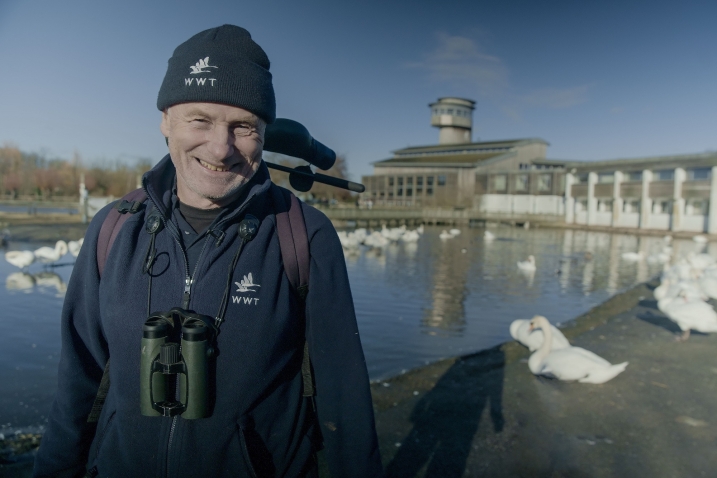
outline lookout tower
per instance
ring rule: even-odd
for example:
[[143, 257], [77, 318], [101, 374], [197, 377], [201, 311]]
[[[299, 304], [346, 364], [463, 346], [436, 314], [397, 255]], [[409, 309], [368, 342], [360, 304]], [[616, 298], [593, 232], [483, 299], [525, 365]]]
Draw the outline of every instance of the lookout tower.
[[471, 142], [472, 122], [472, 112], [475, 108], [475, 101], [467, 99], [452, 97], [445, 97], [437, 99], [438, 101], [429, 105], [432, 111], [431, 120], [431, 125], [439, 127], [439, 144], [459, 144]]

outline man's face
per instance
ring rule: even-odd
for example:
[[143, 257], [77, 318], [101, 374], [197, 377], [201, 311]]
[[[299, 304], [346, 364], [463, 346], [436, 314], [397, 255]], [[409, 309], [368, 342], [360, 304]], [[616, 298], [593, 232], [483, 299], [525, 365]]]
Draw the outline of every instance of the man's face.
[[[183, 203], [197, 208], [208, 209], [224, 206], [236, 198], [239, 188], [253, 176], [260, 164], [264, 141], [265, 122], [252, 113], [239, 107], [212, 103], [184, 103], [171, 106], [162, 114], [161, 133], [168, 138], [170, 155], [177, 172], [177, 194]], [[245, 136], [248, 128], [251, 132]]]

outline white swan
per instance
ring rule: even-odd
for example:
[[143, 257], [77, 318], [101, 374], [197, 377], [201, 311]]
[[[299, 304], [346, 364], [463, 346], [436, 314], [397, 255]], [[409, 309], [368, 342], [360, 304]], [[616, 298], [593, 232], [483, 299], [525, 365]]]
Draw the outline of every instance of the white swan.
[[552, 335], [552, 330], [547, 318], [540, 316], [535, 316], [530, 323], [530, 329], [541, 328], [545, 335], [545, 340], [540, 348], [532, 354], [528, 362], [529, 368], [533, 374], [557, 378], [561, 380], [570, 381], [576, 380], [582, 383], [588, 383], [599, 384], [607, 382], [625, 370], [629, 362], [613, 365], [604, 359], [589, 351], [579, 347], [569, 347], [551, 351]]
[[693, 241], [700, 244], [704, 244], [708, 242], [708, 240], [706, 236], [702, 235], [696, 235], [692, 237]]
[[536, 269], [535, 259], [533, 255], [529, 255], [527, 261], [521, 261], [517, 262], [517, 264], [518, 268], [524, 271], [535, 271]]
[[[541, 329], [530, 330], [530, 320], [522, 319], [517, 319], [510, 324], [510, 333], [513, 338], [528, 348], [531, 352], [540, 348], [544, 340], [544, 335]], [[555, 350], [570, 347], [570, 344], [561, 331], [551, 324], [552, 337], [551, 350]]]
[[32, 264], [35, 260], [35, 256], [33, 252], [28, 250], [23, 251], [9, 251], [5, 253], [5, 257], [6, 261], [15, 266], [21, 269], [25, 268]]
[[54, 248], [46, 247], [48, 246], [42, 247], [34, 251], [35, 258], [40, 262], [47, 264], [56, 262], [68, 252], [68, 247], [66, 242], [62, 240], [58, 240]]
[[450, 229], [449, 232], [451, 235], [456, 236], [460, 234], [461, 234], [461, 230], [456, 228], [452, 228], [454, 229]]
[[698, 299], [687, 299], [682, 293], [676, 297], [664, 297], [658, 301], [658, 309], [662, 311], [667, 317], [678, 325], [683, 332], [681, 340], [688, 340], [691, 330], [695, 330], [699, 332], [706, 333], [717, 332], [717, 311], [716, 313], [710, 304]]
[[69, 252], [74, 256], [72, 257], [76, 257], [78, 256], [84, 240], [84, 238], [82, 238], [77, 241], [69, 241], [67, 244]]
[[404, 233], [400, 240], [404, 242], [416, 242], [419, 240], [420, 236], [419, 232], [416, 230], [409, 230]]
[[439, 236], [440, 239], [444, 240], [449, 239], [455, 237], [447, 231], [445, 230], [443, 230]]
[[641, 252], [626, 252], [621, 254], [622, 259], [633, 262], [640, 261], [643, 257], [643, 253]]
[[484, 240], [489, 241], [491, 241], [495, 239], [496, 237], [493, 233], [489, 231], [485, 231], [484, 234]]

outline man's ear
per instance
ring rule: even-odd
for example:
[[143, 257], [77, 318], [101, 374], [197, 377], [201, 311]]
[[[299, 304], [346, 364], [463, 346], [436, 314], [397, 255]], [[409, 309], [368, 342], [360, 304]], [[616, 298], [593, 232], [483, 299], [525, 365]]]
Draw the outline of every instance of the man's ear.
[[162, 113], [162, 119], [160, 125], [160, 130], [162, 134], [166, 139], [170, 136], [171, 128], [168, 111], [166, 108]]

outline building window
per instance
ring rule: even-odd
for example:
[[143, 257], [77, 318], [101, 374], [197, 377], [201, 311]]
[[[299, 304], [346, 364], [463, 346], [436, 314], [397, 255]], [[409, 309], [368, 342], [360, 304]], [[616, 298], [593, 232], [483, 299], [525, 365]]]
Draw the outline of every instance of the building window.
[[552, 174], [540, 174], [538, 177], [538, 191], [543, 192], [547, 192], [551, 191], [552, 185]]
[[426, 195], [428, 196], [432, 196], [433, 194], [433, 188], [430, 186], [429, 185], [426, 189]]
[[700, 199], [691, 199], [693, 200], [688, 200], [685, 206], [685, 211], [686, 215], [691, 215], [696, 216], [703, 215], [707, 215], [708, 211], [708, 201]]
[[407, 181], [407, 185], [411, 186], [413, 183], [413, 177], [408, 177], [406, 181]]
[[399, 186], [403, 186], [403, 182], [404, 178], [402, 177], [398, 177], [397, 180], [397, 185]]
[[427, 184], [427, 186], [432, 186], [434, 183], [434, 178], [433, 176], [429, 176], [426, 178]]
[[407, 197], [411, 197], [412, 196], [412, 192], [413, 192], [412, 188], [407, 188], [406, 191], [406, 195]]
[[672, 214], [672, 201], [669, 199], [656, 199], [653, 203], [653, 208], [652, 212], [655, 214]]
[[598, 212], [611, 212], [613, 207], [613, 201], [610, 199], [600, 199], [597, 204], [597, 208]]
[[642, 181], [642, 171], [632, 171], [634, 172], [629, 172], [627, 175], [627, 181], [636, 182]]
[[437, 185], [440, 186], [445, 186], [446, 182], [446, 176], [444, 175], [439, 175], [437, 178]]
[[416, 194], [417, 196], [421, 195], [423, 191], [422, 186], [417, 186], [416, 189]]
[[394, 185], [394, 177], [389, 177], [388, 179], [388, 183], [389, 187], [393, 187]]
[[528, 192], [529, 178], [528, 174], [520, 174], [515, 177], [515, 188], [517, 192]]
[[394, 195], [393, 191], [389, 191], [388, 194], [388, 198], [391, 199], [392, 199]]
[[623, 205], [623, 212], [628, 213], [639, 213], [640, 211], [640, 200], [630, 199], [626, 199]]
[[403, 188], [401, 187], [400, 186], [397, 190], [397, 196], [402, 196], [403, 194]]
[[494, 190], [499, 191], [505, 191], [506, 189], [507, 183], [507, 179], [506, 175], [497, 175], [493, 177], [494, 181]]
[[611, 173], [600, 173], [598, 176], [598, 183], [614, 183], [614, 173], [610, 172]]
[[687, 180], [707, 180], [711, 178], [711, 168], [695, 168], [687, 171]]
[[587, 183], [588, 181], [588, 173], [580, 173], [582, 174], [578, 174], [576, 178], [577, 179], [577, 183]]
[[416, 178], [416, 182], [417, 186], [422, 186], [423, 184], [423, 178], [424, 177], [420, 176]]
[[656, 180], [665, 181], [669, 180], [670, 181], [674, 180], [674, 170], [657, 170], [659, 171], [655, 171], [655, 178]]

